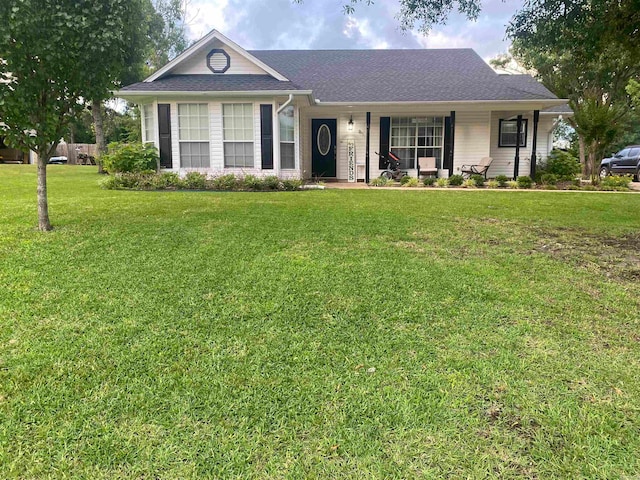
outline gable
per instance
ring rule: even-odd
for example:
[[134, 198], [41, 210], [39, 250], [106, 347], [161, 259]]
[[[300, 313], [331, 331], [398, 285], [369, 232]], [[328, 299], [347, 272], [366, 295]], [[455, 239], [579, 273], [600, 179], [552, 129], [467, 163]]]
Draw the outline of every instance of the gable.
[[288, 79], [270, 66], [266, 64], [214, 29], [208, 34], [179, 55], [174, 59], [143, 81], [146, 83], [154, 81], [170, 75], [268, 75], [279, 81], [288, 81]]
[[218, 75], [227, 74], [238, 74], [269, 75], [265, 70], [230, 48], [218, 39], [214, 39], [187, 59], [170, 70], [166, 73], [175, 75], [204, 74], [214, 74]]

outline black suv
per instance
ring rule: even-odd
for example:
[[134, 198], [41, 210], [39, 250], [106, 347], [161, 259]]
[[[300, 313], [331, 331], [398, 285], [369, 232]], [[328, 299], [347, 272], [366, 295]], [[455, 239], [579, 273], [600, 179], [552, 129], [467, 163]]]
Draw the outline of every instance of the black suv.
[[611, 174], [633, 174], [636, 180], [640, 180], [639, 176], [640, 174], [640, 145], [632, 145], [626, 147], [609, 158], [606, 158], [601, 161], [600, 172], [600, 177], [603, 178]]

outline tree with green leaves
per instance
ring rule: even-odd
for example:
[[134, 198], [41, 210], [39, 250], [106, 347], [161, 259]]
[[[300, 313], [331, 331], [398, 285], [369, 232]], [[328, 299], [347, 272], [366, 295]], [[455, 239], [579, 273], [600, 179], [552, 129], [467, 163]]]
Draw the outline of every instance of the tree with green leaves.
[[[187, 47], [186, 32], [186, 0], [146, 0], [141, 3], [141, 11], [142, 21], [138, 24], [135, 32], [131, 32], [131, 37], [135, 43], [129, 49], [129, 57], [120, 67], [117, 78], [124, 85], [140, 81], [158, 68], [162, 66]], [[107, 143], [106, 119], [104, 102], [109, 99], [110, 95], [99, 98], [91, 98], [90, 104], [98, 153], [99, 156], [105, 153]], [[102, 164], [98, 156], [98, 172], [102, 174]]]
[[543, 83], [559, 97], [568, 99], [574, 114], [569, 120], [578, 133], [584, 177], [591, 177], [593, 183], [598, 183], [599, 163], [607, 151], [624, 132], [631, 109], [630, 99], [626, 89], [630, 81], [640, 75], [640, 45], [637, 26], [640, 22], [639, 0], [574, 0], [570, 1], [544, 0], [529, 0], [513, 18], [507, 30], [507, 35], [513, 40], [512, 53], [516, 60], [526, 68], [533, 70]]
[[37, 197], [39, 230], [51, 230], [48, 207], [46, 170], [48, 162], [73, 117], [83, 110], [84, 99], [106, 98], [111, 90], [117, 88], [124, 65], [131, 61], [144, 17], [142, 5], [146, 0], [3, 0], [0, 4], [0, 16], [3, 20], [0, 36], [0, 118], [4, 124], [2, 134], [13, 147], [34, 151], [37, 155]]

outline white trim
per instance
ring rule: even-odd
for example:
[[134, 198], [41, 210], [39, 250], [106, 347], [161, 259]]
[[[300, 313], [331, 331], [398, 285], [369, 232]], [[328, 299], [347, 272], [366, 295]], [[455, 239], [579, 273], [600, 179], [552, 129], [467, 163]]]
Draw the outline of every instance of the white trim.
[[[299, 95], [312, 95], [312, 91], [308, 90], [274, 90], [252, 91], [137, 91], [129, 90], [121, 91], [112, 91], [113, 96], [124, 98], [135, 96], [151, 96], [155, 97], [166, 96], [217, 96], [221, 97], [232, 96], [268, 96]], [[342, 106], [347, 104], [338, 104]]]
[[501, 105], [508, 104], [537, 104], [542, 103], [550, 106], [566, 104], [568, 100], [564, 99], [532, 99], [527, 100], [463, 100], [441, 101], [395, 101], [373, 102], [327, 102], [316, 100], [316, 106], [351, 106], [356, 105], [361, 106], [374, 105], [372, 106], [381, 105], [440, 105], [457, 104], [492, 105], [497, 104]]
[[237, 53], [257, 66], [262, 69], [273, 77], [281, 81], [290, 81], [274, 69], [250, 54], [237, 44], [216, 30], [214, 29], [171, 61], [143, 81], [147, 83], [152, 82], [167, 73], [199, 50], [212, 40], [216, 39], [225, 44]]

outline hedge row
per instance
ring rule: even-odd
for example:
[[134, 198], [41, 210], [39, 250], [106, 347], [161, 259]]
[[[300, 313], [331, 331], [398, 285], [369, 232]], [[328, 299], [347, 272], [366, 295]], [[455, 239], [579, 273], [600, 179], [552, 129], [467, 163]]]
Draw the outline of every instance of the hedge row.
[[167, 172], [158, 174], [149, 172], [141, 173], [126, 172], [110, 175], [101, 182], [102, 188], [109, 189], [156, 190], [204, 190], [227, 191], [290, 191], [299, 190], [303, 182], [297, 179], [280, 179], [275, 176], [257, 177], [253, 175], [238, 176], [231, 174], [211, 177], [205, 174], [197, 172], [190, 172], [181, 178], [177, 173]]

